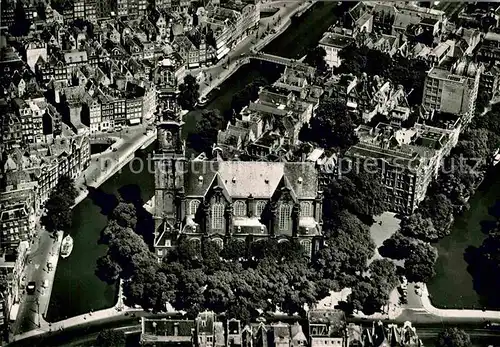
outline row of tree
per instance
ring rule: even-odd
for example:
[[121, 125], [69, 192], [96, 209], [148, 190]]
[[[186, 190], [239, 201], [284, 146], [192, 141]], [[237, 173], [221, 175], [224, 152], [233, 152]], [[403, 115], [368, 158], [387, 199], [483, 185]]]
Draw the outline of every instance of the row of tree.
[[[473, 278], [473, 283], [475, 291], [480, 294], [483, 305], [496, 308], [500, 308], [500, 301], [498, 294], [500, 291], [500, 280], [498, 275], [500, 272], [500, 200], [497, 201], [489, 210], [490, 215], [496, 220], [483, 222], [483, 231], [488, 235], [479, 247], [471, 246], [467, 248], [464, 257], [468, 265], [468, 270], [471, 274]], [[491, 110], [483, 115], [477, 115], [474, 119], [471, 125], [485, 134], [478, 139], [477, 136], [471, 136], [468, 143], [464, 147], [476, 157], [482, 158], [487, 153], [488, 155], [499, 146], [499, 142], [500, 120], [500, 107], [496, 104], [491, 106]]]
[[71, 227], [72, 221], [71, 208], [74, 204], [78, 193], [73, 180], [68, 176], [61, 176], [58, 181], [55, 188], [51, 192], [47, 201], [45, 204], [46, 214], [42, 217], [41, 221], [48, 232], [56, 232], [60, 230], [66, 231]]

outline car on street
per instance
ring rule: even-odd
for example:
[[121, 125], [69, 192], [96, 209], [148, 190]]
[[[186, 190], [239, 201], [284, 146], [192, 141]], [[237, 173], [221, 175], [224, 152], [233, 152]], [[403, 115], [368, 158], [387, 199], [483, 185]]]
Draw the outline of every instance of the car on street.
[[35, 293], [36, 287], [36, 282], [32, 281], [30, 282], [29, 282], [26, 289], [28, 294], [32, 295], [33, 294]]
[[43, 289], [44, 288], [48, 288], [49, 284], [49, 281], [48, 280], [44, 280], [42, 284]]

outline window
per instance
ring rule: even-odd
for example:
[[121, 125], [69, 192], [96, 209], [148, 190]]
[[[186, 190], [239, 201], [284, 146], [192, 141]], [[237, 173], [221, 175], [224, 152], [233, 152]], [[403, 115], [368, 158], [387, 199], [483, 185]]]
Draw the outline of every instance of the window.
[[212, 206], [212, 211], [211, 215], [212, 221], [212, 229], [218, 230], [222, 230], [223, 226], [224, 216], [224, 205], [221, 203], [217, 203]]
[[236, 201], [234, 204], [234, 215], [237, 216], [246, 216], [247, 213], [246, 208], [246, 203], [242, 201]]
[[191, 239], [190, 241], [194, 247], [195, 247], [197, 251], [201, 251], [201, 240], [196, 238], [195, 239]]
[[192, 200], [189, 205], [189, 214], [191, 215], [195, 215], [199, 207], [200, 203], [200, 201], [198, 200]]
[[256, 216], [260, 218], [262, 214], [263, 213], [266, 206], [266, 202], [264, 201], [258, 201], [256, 205]]
[[287, 230], [289, 229], [289, 225], [291, 212], [291, 208], [289, 204], [283, 204], [280, 206], [279, 213], [279, 229], [282, 230]]
[[216, 238], [214, 239], [213, 240], [213, 241], [219, 248], [220, 249], [224, 248], [223, 247], [223, 240], [220, 238]]
[[303, 217], [312, 217], [313, 213], [312, 204], [311, 202], [301, 202], [300, 205], [300, 216]]
[[301, 241], [301, 245], [304, 251], [307, 256], [311, 256], [312, 247], [311, 245], [311, 241], [307, 240], [303, 240], [305, 241]]

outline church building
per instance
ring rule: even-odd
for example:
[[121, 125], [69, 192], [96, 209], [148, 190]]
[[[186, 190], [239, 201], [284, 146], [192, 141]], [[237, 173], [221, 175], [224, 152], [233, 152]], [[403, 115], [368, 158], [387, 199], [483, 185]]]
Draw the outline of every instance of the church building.
[[185, 155], [185, 144], [181, 137], [182, 125], [176, 103], [164, 101], [157, 115], [157, 126], [158, 148], [153, 157], [155, 165], [155, 239], [154, 244], [157, 255], [161, 258], [167, 254], [168, 250], [175, 247], [180, 236], [184, 235], [202, 247], [204, 240], [212, 240], [222, 248], [227, 240], [233, 238], [249, 243], [271, 237], [275, 238], [280, 242], [295, 239], [302, 245], [306, 253], [310, 256], [320, 248], [322, 237], [322, 193], [318, 187], [318, 172], [313, 162], [262, 162], [240, 161], [206, 160], [188, 160]]

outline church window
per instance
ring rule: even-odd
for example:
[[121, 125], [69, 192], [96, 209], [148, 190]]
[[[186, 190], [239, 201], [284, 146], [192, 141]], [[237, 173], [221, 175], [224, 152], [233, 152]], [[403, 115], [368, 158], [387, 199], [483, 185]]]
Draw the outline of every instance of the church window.
[[220, 238], [216, 238], [214, 239], [213, 240], [213, 241], [219, 248], [220, 249], [224, 248], [223, 247], [223, 240]]
[[288, 230], [289, 228], [290, 218], [291, 212], [291, 208], [289, 204], [283, 204], [280, 206], [279, 213], [279, 229], [282, 230]]
[[189, 209], [189, 214], [192, 215], [196, 215], [196, 213], [199, 207], [200, 203], [200, 201], [198, 200], [193, 200], [190, 202]]
[[256, 205], [256, 215], [259, 219], [261, 217], [262, 213], [263, 213], [266, 206], [266, 202], [264, 201], [258, 201]]
[[303, 217], [312, 217], [312, 203], [310, 202], [301, 202], [300, 205], [300, 216]]
[[301, 245], [304, 251], [307, 256], [311, 256], [312, 247], [311, 242], [310, 240], [303, 240], [305, 241], [301, 241]]
[[193, 239], [190, 240], [191, 243], [195, 248], [197, 252], [201, 251], [201, 240], [197, 238]]
[[212, 206], [212, 211], [211, 215], [212, 219], [212, 229], [218, 230], [222, 230], [223, 229], [224, 215], [224, 204], [220, 203], [217, 203]]
[[236, 201], [234, 204], [234, 212], [235, 216], [246, 216], [247, 213], [246, 208], [246, 203], [242, 201]]

